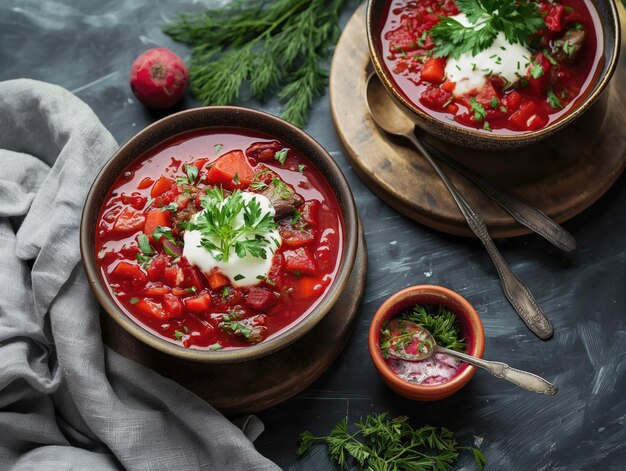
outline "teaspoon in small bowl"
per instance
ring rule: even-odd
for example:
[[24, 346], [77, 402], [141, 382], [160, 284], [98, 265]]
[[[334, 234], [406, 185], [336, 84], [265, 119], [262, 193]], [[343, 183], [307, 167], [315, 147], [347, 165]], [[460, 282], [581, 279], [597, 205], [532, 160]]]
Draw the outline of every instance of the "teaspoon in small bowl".
[[513, 272], [493, 242], [481, 217], [476, 213], [462, 196], [415, 134], [415, 125], [399, 108], [392, 100], [377, 75], [373, 73], [368, 79], [366, 85], [366, 102], [371, 115], [376, 125], [389, 134], [403, 137], [409, 140], [428, 161], [440, 178], [452, 196], [471, 229], [482, 242], [491, 258], [499, 275], [504, 293], [516, 311], [532, 332], [544, 341], [553, 335], [552, 325], [530, 291]]
[[[502, 362], [490, 361], [474, 357], [467, 354], [439, 346], [429, 331], [416, 323], [404, 320], [392, 320], [388, 328], [392, 331], [399, 331], [403, 333], [389, 339], [388, 355], [398, 359], [409, 361], [421, 361], [437, 353], [443, 353], [457, 358], [465, 362], [484, 369], [498, 378], [506, 380], [522, 388], [533, 392], [550, 396], [555, 396], [558, 391], [558, 387], [535, 374], [514, 368]], [[393, 327], [394, 322], [399, 324]]]

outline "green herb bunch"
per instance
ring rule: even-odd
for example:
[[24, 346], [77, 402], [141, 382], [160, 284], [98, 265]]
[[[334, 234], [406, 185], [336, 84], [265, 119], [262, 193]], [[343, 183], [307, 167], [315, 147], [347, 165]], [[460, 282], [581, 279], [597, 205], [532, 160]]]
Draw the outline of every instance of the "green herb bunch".
[[449, 57], [457, 58], [463, 53], [468, 52], [474, 55], [487, 48], [492, 44], [499, 32], [503, 32], [508, 41], [512, 43], [528, 44], [531, 36], [544, 26], [544, 19], [535, 2], [527, 0], [514, 1], [508, 0], [456, 0], [457, 7], [467, 16], [470, 26], [465, 26], [451, 17], [442, 17], [439, 23], [430, 30], [430, 34], [435, 44], [434, 57]]
[[298, 455], [305, 456], [316, 441], [324, 441], [327, 445], [330, 456], [342, 469], [347, 468], [354, 462], [363, 470], [380, 471], [415, 471], [448, 470], [455, 464], [461, 451], [471, 450], [480, 470], [488, 460], [478, 448], [459, 446], [452, 431], [442, 427], [424, 426], [416, 429], [410, 425], [407, 417], [388, 418], [386, 414], [377, 414], [368, 416], [355, 425], [356, 430], [352, 432], [348, 431], [347, 421], [343, 418], [327, 436], [316, 437], [307, 431], [301, 434]]
[[224, 105], [236, 102], [245, 86], [260, 101], [275, 93], [283, 106], [283, 118], [302, 128], [306, 124], [314, 98], [324, 93], [328, 79], [326, 64], [332, 47], [338, 38], [339, 30], [338, 20], [343, 6], [350, 0], [261, 0], [252, 2], [241, 0], [236, 0], [224, 6], [197, 14], [183, 14], [172, 24], [165, 27], [164, 31], [174, 39], [192, 47], [192, 57], [190, 66], [191, 90], [194, 96], [206, 105]]
[[[266, 248], [273, 242], [277, 247], [281, 244], [270, 235], [277, 227], [271, 213], [262, 211], [258, 200], [254, 198], [246, 202], [243, 197], [241, 191], [237, 190], [226, 198], [221, 188], [214, 187], [206, 190], [200, 199], [203, 210], [194, 221], [180, 224], [185, 230], [195, 230], [201, 233], [201, 246], [210, 251], [216, 260], [228, 262], [232, 250], [240, 258], [244, 258], [247, 253], [256, 258], [266, 259]], [[237, 224], [239, 213], [243, 213], [243, 224]]]
[[[466, 344], [465, 340], [461, 335], [461, 328], [456, 314], [442, 306], [421, 305], [417, 304], [411, 309], [405, 311], [395, 319], [400, 320], [409, 321], [419, 325], [429, 331], [435, 340], [437, 344], [443, 347], [462, 352], [466, 350]], [[381, 353], [386, 357], [387, 351], [391, 345], [391, 334], [384, 323], [381, 329]]]

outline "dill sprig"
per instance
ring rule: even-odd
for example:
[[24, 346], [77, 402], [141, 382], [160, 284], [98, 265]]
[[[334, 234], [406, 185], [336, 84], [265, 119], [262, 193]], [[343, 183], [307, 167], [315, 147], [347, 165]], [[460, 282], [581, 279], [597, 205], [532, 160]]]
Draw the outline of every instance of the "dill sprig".
[[503, 32], [508, 41], [512, 43], [528, 44], [531, 36], [544, 25], [543, 16], [536, 3], [528, 0], [513, 1], [509, 0], [455, 0], [458, 7], [466, 16], [471, 26], [465, 26], [451, 17], [441, 17], [440, 22], [430, 30], [430, 35], [435, 43], [434, 56], [458, 58], [463, 52], [468, 52], [474, 55], [489, 47], [496, 38], [499, 32]]
[[304, 126], [308, 120], [314, 98], [323, 94], [328, 82], [327, 62], [332, 48], [339, 36], [339, 17], [343, 7], [351, 0], [295, 0], [255, 1], [235, 0], [222, 7], [208, 10], [202, 13], [183, 14], [173, 23], [165, 27], [164, 31], [174, 39], [187, 44], [193, 49], [190, 67], [191, 93], [206, 105], [224, 105], [236, 103], [244, 89], [249, 90], [252, 96], [262, 101], [275, 94], [283, 106], [282, 117], [300, 127]]
[[386, 413], [370, 415], [354, 424], [356, 431], [349, 432], [346, 419], [342, 419], [332, 430], [329, 435], [317, 437], [307, 431], [301, 434], [298, 455], [305, 456], [316, 441], [322, 441], [327, 444], [330, 457], [343, 469], [355, 462], [361, 470], [383, 471], [413, 471], [448, 470], [455, 464], [461, 451], [471, 450], [480, 469], [482, 470], [487, 460], [481, 451], [475, 448], [458, 445], [453, 432], [443, 427], [439, 428], [429, 425], [414, 429], [409, 423], [408, 417], [397, 417], [390, 420]]

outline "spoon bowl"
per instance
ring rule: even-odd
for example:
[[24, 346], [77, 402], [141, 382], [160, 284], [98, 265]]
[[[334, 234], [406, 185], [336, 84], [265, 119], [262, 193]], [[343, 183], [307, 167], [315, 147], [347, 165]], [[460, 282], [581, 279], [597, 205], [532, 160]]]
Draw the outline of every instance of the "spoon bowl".
[[399, 136], [405, 136], [413, 133], [415, 125], [399, 106], [397, 106], [376, 74], [371, 74], [368, 78], [366, 84], [366, 105], [371, 116], [377, 125], [387, 133]]

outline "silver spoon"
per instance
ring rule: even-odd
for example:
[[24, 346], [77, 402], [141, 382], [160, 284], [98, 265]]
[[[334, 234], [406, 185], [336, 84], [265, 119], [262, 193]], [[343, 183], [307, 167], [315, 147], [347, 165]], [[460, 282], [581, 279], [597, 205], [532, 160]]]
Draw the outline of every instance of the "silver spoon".
[[469, 226], [484, 245], [494, 264], [499, 275], [504, 293], [519, 315], [533, 333], [543, 340], [550, 338], [553, 334], [552, 325], [530, 291], [513, 272], [491, 239], [484, 223], [480, 217], [461, 195], [436, 162], [429, 152], [415, 135], [415, 125], [395, 104], [376, 75], [372, 74], [367, 80], [366, 89], [366, 102], [371, 115], [375, 123], [385, 132], [408, 139], [428, 161], [439, 176], [454, 199]]
[[558, 391], [558, 387], [537, 375], [511, 367], [505, 363], [485, 360], [476, 357], [439, 346], [429, 331], [418, 324], [408, 321], [391, 321], [402, 323], [400, 327], [404, 333], [396, 337], [391, 337], [388, 355], [405, 361], [419, 361], [427, 358], [437, 353], [443, 353], [457, 358], [465, 362], [484, 369], [498, 378], [506, 380], [526, 390], [554, 397]]

